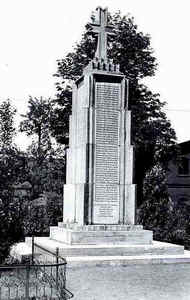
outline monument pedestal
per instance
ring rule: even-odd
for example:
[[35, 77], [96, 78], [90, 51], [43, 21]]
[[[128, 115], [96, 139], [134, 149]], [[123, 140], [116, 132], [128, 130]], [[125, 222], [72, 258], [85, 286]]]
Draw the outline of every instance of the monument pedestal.
[[[91, 265], [101, 264], [106, 265], [114, 264], [121, 265], [126, 264], [157, 263], [184, 262], [184, 260], [190, 262], [190, 254], [188, 251], [184, 252], [184, 247], [179, 245], [175, 245], [167, 243], [153, 241], [152, 236], [152, 231], [146, 230], [145, 231], [141, 225], [97, 225], [79, 226], [76, 224], [67, 224], [59, 223], [59, 227], [50, 227], [50, 237], [35, 237], [36, 248], [35, 253], [41, 256], [42, 261], [51, 260], [53, 258], [41, 249], [45, 249], [55, 253], [57, 248], [59, 248], [59, 255], [67, 259], [69, 266], [79, 266], [82, 264], [90, 266]], [[27, 238], [26, 242], [31, 245], [31, 238]]]
[[130, 245], [128, 244], [137, 245], [139, 244], [146, 245], [152, 244], [152, 232], [147, 230], [143, 230], [142, 226], [138, 225], [93, 225], [79, 226], [76, 224], [65, 224], [61, 223], [58, 227], [50, 227], [50, 239], [55, 240], [71, 245], [116, 245], [114, 244], [121, 245]]
[[[150, 263], [152, 261], [155, 263], [165, 263], [170, 262], [172, 258], [174, 262], [178, 255], [178, 261], [184, 262], [185, 259], [190, 258], [190, 254], [188, 251], [184, 252], [184, 247], [179, 245], [154, 241], [150, 244], [109, 244], [77, 244], [71, 245], [63, 243], [58, 240], [53, 240], [47, 237], [35, 237], [36, 248], [35, 253], [39, 256], [41, 253], [41, 260], [47, 261], [47, 259], [51, 261], [52, 259], [51, 255], [47, 256], [46, 249], [54, 253], [56, 252], [56, 248], [59, 248], [59, 254], [67, 260], [70, 266], [79, 265], [84, 263], [90, 265], [91, 263], [95, 266], [98, 263], [108, 264], [114, 263], [118, 265], [123, 265], [124, 260], [126, 264]], [[29, 245], [31, 245], [31, 239], [27, 237], [26, 242]]]

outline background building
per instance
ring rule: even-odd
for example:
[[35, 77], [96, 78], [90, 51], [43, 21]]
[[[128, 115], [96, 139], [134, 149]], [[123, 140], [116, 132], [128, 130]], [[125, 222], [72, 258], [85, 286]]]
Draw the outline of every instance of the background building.
[[182, 205], [186, 205], [190, 206], [190, 141], [185, 141], [187, 142], [180, 143], [179, 145], [181, 153], [181, 160], [179, 165], [174, 164], [173, 162], [170, 162], [169, 167], [168, 178], [167, 182], [168, 186], [168, 190], [172, 200], [175, 204]]

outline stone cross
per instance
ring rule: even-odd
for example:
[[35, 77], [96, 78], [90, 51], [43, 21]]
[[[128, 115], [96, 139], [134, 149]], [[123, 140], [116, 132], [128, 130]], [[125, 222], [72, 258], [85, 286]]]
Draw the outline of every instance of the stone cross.
[[92, 32], [98, 34], [98, 38], [97, 49], [95, 54], [95, 58], [102, 59], [106, 62], [107, 62], [107, 35], [109, 34], [113, 34], [112, 31], [113, 26], [108, 26], [108, 12], [107, 8], [103, 9], [101, 7], [97, 7], [98, 17], [98, 21], [97, 19], [93, 20], [93, 23], [91, 24], [92, 28]]

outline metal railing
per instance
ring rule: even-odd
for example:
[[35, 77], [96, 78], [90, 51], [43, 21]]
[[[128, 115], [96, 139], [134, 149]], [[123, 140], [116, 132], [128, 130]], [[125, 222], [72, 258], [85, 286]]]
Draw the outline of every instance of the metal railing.
[[[35, 300], [39, 299], [48, 300], [64, 300], [69, 299], [73, 297], [73, 295], [70, 291], [66, 289], [66, 260], [59, 255], [59, 249], [57, 248], [55, 253], [48, 251], [40, 246], [34, 242], [34, 238], [32, 238], [32, 255], [31, 259], [29, 263], [24, 265], [4, 265], [0, 266], [0, 300]], [[41, 248], [41, 250], [47, 253], [55, 258], [55, 262], [45, 263], [41, 263], [35, 259], [35, 247]]]

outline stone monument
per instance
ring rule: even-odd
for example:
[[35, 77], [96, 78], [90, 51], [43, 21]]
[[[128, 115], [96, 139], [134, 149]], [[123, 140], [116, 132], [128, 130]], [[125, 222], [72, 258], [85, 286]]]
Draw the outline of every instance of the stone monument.
[[[143, 230], [143, 226], [135, 224], [135, 186], [133, 182], [133, 147], [131, 143], [131, 114], [128, 108], [128, 81], [120, 71], [119, 67], [107, 58], [107, 35], [111, 34], [112, 28], [108, 25], [107, 10], [97, 7], [98, 16], [92, 24], [93, 32], [97, 34], [98, 42], [95, 57], [84, 70], [83, 75], [74, 83], [72, 102], [72, 115], [70, 119], [70, 138], [69, 149], [67, 153], [67, 166], [66, 183], [64, 187], [64, 202], [63, 221], [56, 226], [50, 228], [50, 237], [35, 238], [35, 242], [40, 246], [39, 251], [44, 255], [43, 249], [54, 251], [58, 247], [61, 255], [67, 259], [69, 275], [69, 288], [76, 295], [76, 299], [126, 299], [126, 280], [134, 276], [133, 271], [123, 267], [138, 264], [148, 264], [154, 269], [154, 264], [190, 263], [190, 252], [184, 252], [184, 247], [170, 244], [153, 241], [151, 231]], [[160, 278], [160, 271], [153, 270], [154, 276], [158, 286], [158, 292], [162, 287], [162, 283], [159, 288]], [[166, 280], [172, 282], [172, 275], [167, 273]], [[26, 242], [30, 243], [31, 239], [26, 237]], [[145, 286], [148, 282], [142, 281]], [[128, 299], [141, 299], [137, 297]], [[146, 297], [147, 300], [155, 298]], [[149, 283], [151, 278], [147, 277]], [[160, 300], [165, 299], [160, 296]], [[136, 279], [138, 283], [138, 274]], [[150, 294], [154, 293], [153, 289]], [[113, 272], [114, 276], [110, 276]], [[181, 278], [177, 279], [181, 282]]]
[[67, 152], [67, 166], [66, 183], [64, 186], [63, 223], [60, 223], [58, 227], [51, 228], [50, 238], [71, 244], [76, 243], [118, 243], [149, 244], [152, 242], [152, 232], [143, 230], [141, 226], [135, 226], [135, 186], [133, 183], [133, 147], [131, 144], [131, 113], [128, 109], [128, 81], [120, 71], [119, 65], [115, 65], [112, 60], [107, 58], [107, 35], [111, 33], [112, 28], [108, 25], [107, 14], [107, 9], [104, 10], [99, 7], [97, 10], [98, 14], [98, 18], [92, 25], [92, 30], [97, 36], [97, 49], [94, 60], [85, 68], [82, 76], [75, 83], [73, 87], [72, 108], [72, 114], [70, 118], [70, 139], [69, 148]]

